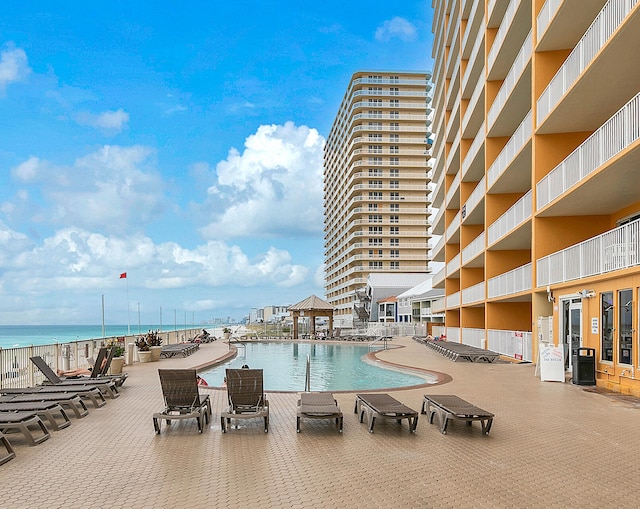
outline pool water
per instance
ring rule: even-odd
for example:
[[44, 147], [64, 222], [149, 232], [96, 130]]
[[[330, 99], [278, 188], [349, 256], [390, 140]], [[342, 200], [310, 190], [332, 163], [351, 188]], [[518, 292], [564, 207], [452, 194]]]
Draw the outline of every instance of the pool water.
[[435, 382], [435, 378], [428, 375], [420, 376], [406, 372], [379, 367], [363, 360], [364, 356], [370, 351], [368, 346], [344, 344], [275, 342], [254, 342], [239, 346], [237, 356], [228, 362], [203, 371], [199, 373], [210, 386], [222, 386], [226, 368], [240, 368], [244, 365], [264, 370], [264, 390], [269, 391], [304, 391], [307, 355], [310, 359], [310, 390], [315, 391], [339, 391], [372, 390], [410, 386]]

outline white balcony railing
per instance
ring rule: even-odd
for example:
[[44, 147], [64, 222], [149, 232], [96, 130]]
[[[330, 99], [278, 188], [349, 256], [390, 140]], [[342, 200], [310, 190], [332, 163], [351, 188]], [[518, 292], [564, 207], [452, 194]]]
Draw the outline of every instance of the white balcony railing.
[[537, 17], [537, 41], [540, 41], [551, 21], [555, 15], [563, 0], [547, 0], [543, 6], [540, 12]]
[[537, 127], [541, 124], [564, 95], [576, 81], [580, 75], [610, 38], [616, 32], [617, 28], [640, 0], [610, 0], [596, 17], [594, 21], [541, 95], [537, 102]]
[[462, 250], [462, 264], [465, 264], [477, 256], [481, 252], [485, 249], [485, 232], [482, 232]]
[[451, 184], [446, 194], [445, 202], [448, 206], [453, 196], [456, 192], [459, 192], [460, 183], [461, 179], [461, 174], [459, 171], [455, 176], [451, 183]]
[[493, 125], [508, 99], [531, 58], [532, 52], [532, 33], [529, 32], [504, 81], [487, 115], [487, 121], [490, 129]]
[[446, 276], [450, 276], [460, 269], [460, 261], [461, 259], [460, 254], [456, 254], [446, 265]]
[[461, 212], [459, 210], [456, 215], [452, 221], [447, 228], [445, 233], [447, 240], [452, 238], [456, 232], [456, 231], [460, 229], [461, 219], [460, 221], [461, 216]]
[[486, 336], [484, 328], [462, 328], [461, 333], [461, 343], [479, 348], [485, 348], [485, 340]]
[[444, 281], [446, 273], [446, 267], [443, 267], [440, 271], [433, 275], [432, 280], [432, 286], [435, 287], [440, 283]]
[[431, 307], [433, 313], [440, 313], [444, 312], [446, 308], [445, 305], [445, 300], [446, 299], [442, 298], [433, 301]]
[[460, 292], [457, 292], [450, 295], [446, 296], [446, 304], [447, 308], [458, 307], [460, 306]]
[[472, 192], [467, 200], [463, 206], [461, 210], [465, 211], [465, 217], [469, 215], [481, 201], [484, 198], [486, 189], [485, 188], [485, 177], [483, 177], [478, 183], [476, 187]]
[[550, 203], [589, 175], [607, 161], [626, 148], [640, 138], [640, 92], [624, 106], [577, 148], [570, 155], [536, 184], [537, 195], [536, 206], [538, 210]]
[[492, 164], [487, 172], [488, 178], [488, 188], [491, 188], [493, 185], [504, 172], [515, 157], [527, 142], [531, 136], [533, 131], [532, 118], [531, 110], [525, 117], [496, 159]]
[[485, 297], [485, 282], [481, 282], [477, 284], [462, 290], [462, 304], [470, 304], [484, 301]]
[[488, 69], [491, 69], [503, 44], [505, 39], [516, 13], [518, 5], [520, 4], [520, 0], [512, 0], [506, 10], [499, 28], [497, 32], [492, 46], [488, 55]]
[[532, 212], [532, 191], [530, 190], [521, 198], [497, 220], [488, 227], [488, 245], [492, 244], [527, 220], [531, 218]]
[[536, 261], [537, 277], [536, 285], [539, 287], [597, 275], [640, 265], [640, 220], [637, 220], [594, 237], [539, 259]]
[[471, 164], [485, 140], [485, 123], [483, 122], [478, 131], [468, 151], [462, 164], [461, 171], [464, 177], [471, 166]]
[[503, 297], [532, 289], [532, 263], [527, 264], [489, 279], [487, 283], [488, 288], [487, 292], [489, 298]]
[[490, 350], [512, 358], [521, 357], [523, 361], [533, 362], [532, 343], [532, 332], [528, 331], [502, 330], [489, 329], [487, 332], [487, 348]]

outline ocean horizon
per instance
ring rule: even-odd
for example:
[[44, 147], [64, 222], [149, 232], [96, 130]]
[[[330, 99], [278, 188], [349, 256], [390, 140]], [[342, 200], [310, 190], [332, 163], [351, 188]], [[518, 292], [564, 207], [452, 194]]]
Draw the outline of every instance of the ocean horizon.
[[[140, 325], [130, 326], [126, 325], [105, 325], [103, 334], [101, 325], [0, 325], [0, 348], [11, 348], [60, 343], [68, 343], [74, 341], [108, 338], [112, 337], [144, 334], [150, 330], [160, 330], [164, 332], [189, 329], [206, 329], [213, 335], [221, 335], [221, 329], [226, 325], [194, 324], [173, 326], [163, 325], [162, 329], [159, 325]], [[217, 334], [215, 330], [220, 330]]]

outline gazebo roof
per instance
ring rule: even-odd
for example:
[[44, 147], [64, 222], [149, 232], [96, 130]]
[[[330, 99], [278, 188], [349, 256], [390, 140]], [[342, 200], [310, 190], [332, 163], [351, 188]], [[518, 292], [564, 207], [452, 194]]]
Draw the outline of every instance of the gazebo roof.
[[314, 295], [311, 296], [296, 304], [289, 306], [288, 309], [290, 311], [306, 311], [321, 310], [332, 311], [336, 308], [333, 305], [325, 301]]

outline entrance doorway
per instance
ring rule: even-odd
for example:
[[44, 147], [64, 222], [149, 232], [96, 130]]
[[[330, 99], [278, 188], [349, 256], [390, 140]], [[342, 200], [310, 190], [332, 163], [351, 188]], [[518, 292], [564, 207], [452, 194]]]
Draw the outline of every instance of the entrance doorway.
[[582, 346], [582, 300], [578, 298], [562, 300], [561, 326], [565, 361], [565, 370], [569, 371], [572, 370], [572, 354], [573, 350]]

